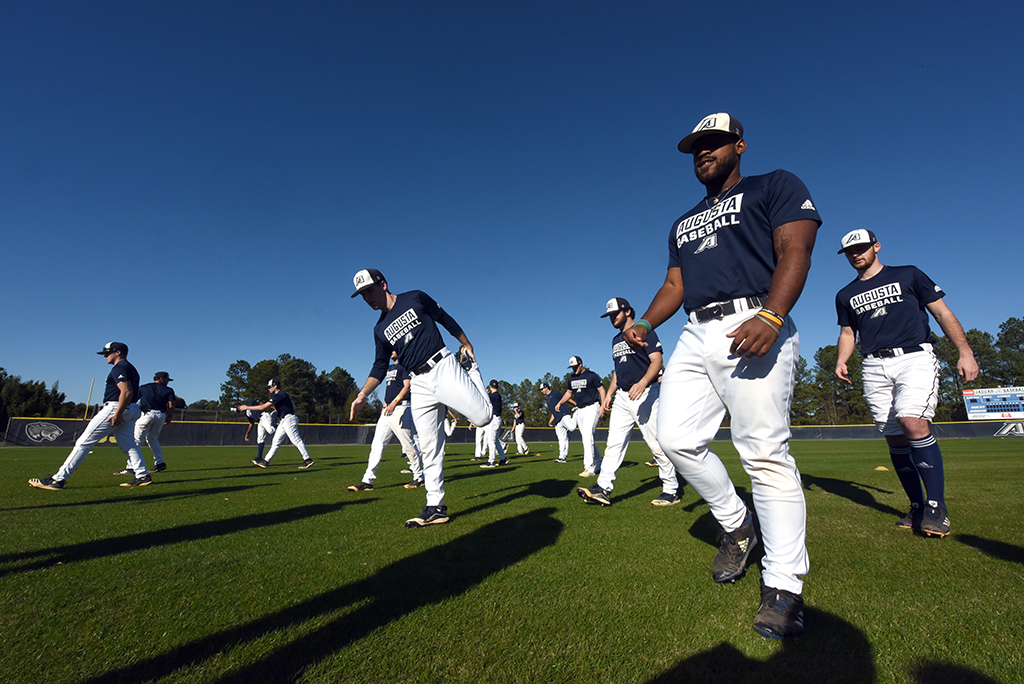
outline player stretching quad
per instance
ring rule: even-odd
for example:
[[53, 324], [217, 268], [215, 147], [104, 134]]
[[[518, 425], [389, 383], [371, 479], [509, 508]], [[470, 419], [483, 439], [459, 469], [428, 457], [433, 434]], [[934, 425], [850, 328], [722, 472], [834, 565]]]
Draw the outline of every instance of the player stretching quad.
[[298, 423], [294, 404], [289, 395], [281, 390], [278, 381], [271, 379], [268, 383], [268, 390], [271, 395], [271, 399], [263, 404], [255, 405], [241, 405], [237, 406], [237, 411], [266, 411], [273, 408], [279, 417], [279, 424], [274, 433], [273, 442], [265, 459], [258, 457], [250, 462], [260, 468], [266, 469], [286, 437], [299, 451], [303, 459], [300, 469], [307, 469], [314, 464], [298, 430]]
[[503, 402], [498, 381], [493, 378], [489, 383], [487, 389], [492, 407], [492, 419], [484, 431], [488, 454], [488, 462], [479, 467], [483, 468], [493, 468], [507, 465], [507, 461], [504, 447], [501, 441], [501, 418]]
[[525, 423], [525, 414], [517, 401], [512, 404], [514, 424], [514, 433], [517, 446], [517, 455], [529, 455], [529, 448], [524, 439]]
[[604, 399], [604, 409], [610, 413], [607, 441], [600, 475], [596, 484], [588, 488], [577, 488], [578, 495], [586, 501], [592, 501], [604, 506], [611, 505], [610, 497], [617, 470], [622, 464], [634, 424], [638, 426], [658, 465], [664, 493], [652, 501], [652, 505], [667, 506], [679, 503], [678, 484], [675, 469], [658, 444], [656, 426], [660, 387], [657, 379], [662, 366], [662, 346], [655, 332], [648, 333], [646, 340], [647, 347], [635, 349], [624, 341], [625, 331], [634, 325], [634, 311], [626, 299], [617, 297], [607, 301], [606, 311], [601, 317], [608, 317], [613, 326], [619, 331], [612, 339], [614, 368], [610, 386]]
[[594, 477], [601, 468], [601, 455], [595, 444], [595, 435], [597, 424], [603, 415], [606, 395], [601, 378], [594, 372], [584, 367], [580, 356], [571, 356], [568, 367], [574, 371], [568, 382], [568, 388], [555, 408], [559, 408], [573, 397], [578, 408], [575, 413], [575, 422], [580, 432], [583, 448], [584, 471], [579, 474], [580, 477]]
[[[262, 461], [263, 454], [266, 440], [269, 435], [273, 435], [277, 426], [277, 414], [271, 409], [268, 411], [255, 411], [250, 409], [243, 411], [249, 423], [244, 438], [245, 441], [249, 441], [249, 437], [254, 424], [257, 428], [257, 438], [258, 452], [257, 461]], [[238, 410], [237, 407], [233, 410]]]
[[[491, 422], [492, 412], [471, 344], [458, 323], [425, 293], [415, 290], [396, 295], [391, 292], [383, 275], [377, 269], [363, 269], [354, 276], [355, 296], [361, 295], [366, 303], [381, 314], [374, 328], [375, 360], [366, 382], [352, 405], [350, 420], [383, 379], [391, 352], [397, 352], [397, 362], [408, 370], [411, 376], [411, 408], [422, 457], [426, 505], [421, 515], [406, 521], [405, 526], [415, 528], [447, 523], [449, 518], [444, 500], [443, 469], [445, 434], [443, 426], [447, 406], [465, 416], [479, 429]], [[439, 323], [462, 344], [469, 368], [465, 369], [444, 344], [436, 323]]]
[[[174, 391], [167, 384], [173, 381], [167, 372], [161, 371], [154, 374], [154, 382], [139, 387], [141, 417], [135, 422], [134, 437], [141, 450], [142, 445], [147, 442], [153, 451], [154, 461], [153, 473], [166, 470], [162, 449], [159, 439], [163, 426], [171, 423], [175, 397]], [[125, 471], [116, 474], [129, 474], [130, 462]]]
[[[410, 471], [413, 476], [412, 481], [403, 486], [407, 489], [414, 489], [423, 485], [422, 463], [414, 432], [411, 414], [409, 410], [409, 396], [411, 381], [408, 372], [399, 364], [391, 363], [385, 375], [385, 387], [384, 404], [374, 431], [368, 462], [368, 466], [360, 483], [347, 488], [353, 492], [372, 491], [377, 471], [385, 449], [393, 436], [398, 437], [403, 452], [409, 461]], [[393, 352], [390, 358], [395, 359], [397, 355]]]
[[[944, 475], [941, 451], [930, 429], [938, 397], [938, 364], [933, 351], [927, 311], [931, 313], [959, 354], [957, 371], [968, 383], [977, 377], [979, 369], [959, 321], [943, 301], [944, 292], [915, 266], [884, 266], [877, 257], [880, 245], [872, 231], [862, 229], [849, 232], [841, 241], [840, 248], [859, 276], [835, 296], [840, 331], [835, 376], [850, 385], [847, 362], [855, 348], [856, 334], [860, 334], [863, 363], [863, 392], [876, 424], [888, 443], [892, 464], [910, 501], [910, 512], [896, 523], [900, 527], [917, 529], [930, 536], [946, 537], [951, 530], [944, 494]], [[922, 480], [927, 491], [927, 501], [922, 491]]]
[[726, 113], [707, 115], [677, 146], [682, 153], [692, 154], [695, 176], [706, 188], [706, 197], [674, 223], [670, 231], [668, 275], [642, 319], [626, 331], [626, 340], [635, 347], [644, 347], [646, 336], [683, 306], [689, 317], [663, 375], [657, 427], [659, 442], [668, 457], [710, 509], [722, 529], [711, 573], [716, 582], [731, 582], [743, 575], [749, 554], [757, 541], [753, 517], [736, 491], [721, 460], [708, 447], [728, 410], [731, 420], [732, 441], [751, 480], [753, 500], [764, 543], [761, 601], [753, 626], [760, 635], [778, 639], [803, 632], [802, 576], [810, 569], [805, 541], [806, 509], [799, 471], [789, 451], [789, 416], [798, 352], [798, 335], [790, 315], [805, 283], [820, 217], [803, 182], [784, 170], [743, 178], [739, 160], [747, 147], [740, 122]]
[[567, 407], [562, 408], [561, 395], [557, 395], [552, 392], [548, 383], [542, 382], [540, 388], [541, 393], [545, 396], [545, 400], [550, 413], [548, 425], [555, 428], [559, 451], [559, 455], [555, 462], [562, 463], [567, 463], [569, 447], [568, 433], [577, 428], [575, 417]]
[[58, 472], [51, 477], [39, 479], [35, 478], [28, 480], [32, 487], [49, 490], [63, 490], [66, 481], [84, 460], [92, 447], [109, 435], [113, 435], [119, 448], [126, 454], [134, 479], [120, 485], [126, 487], [150, 485], [152, 481], [134, 437], [134, 424], [141, 414], [137, 401], [139, 396], [139, 374], [132, 364], [127, 361], [128, 349], [126, 344], [119, 342], [109, 342], [97, 353], [105, 357], [107, 363], [113, 366], [106, 380], [104, 395], [104, 404], [87, 426]]

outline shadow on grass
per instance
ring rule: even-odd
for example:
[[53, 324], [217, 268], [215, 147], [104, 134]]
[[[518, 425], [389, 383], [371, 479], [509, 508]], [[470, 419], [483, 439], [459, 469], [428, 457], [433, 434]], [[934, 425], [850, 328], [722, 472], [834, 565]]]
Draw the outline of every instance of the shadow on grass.
[[499, 506], [529, 496], [538, 496], [548, 499], [558, 499], [563, 498], [575, 491], [575, 482], [567, 480], [547, 479], [523, 485], [518, 485], [490, 492], [491, 495], [506, 491], [510, 493], [497, 499], [464, 510], [452, 512], [452, 516], [466, 516], [495, 506]]
[[[131, 498], [135, 501], [155, 501], [181, 499], [228, 493], [234, 493], [257, 488], [271, 486], [277, 486], [277, 482], [261, 484], [229, 486], [198, 490], [161, 491], [160, 486], [150, 490], [151, 485], [145, 488], [134, 488], [130, 489], [118, 488], [118, 492], [122, 494], [135, 494]], [[123, 495], [115, 498], [101, 499], [91, 499], [87, 501], [65, 502], [60, 502], [61, 493], [43, 493], [44, 498], [48, 498], [49, 502], [35, 506], [0, 508], [0, 511], [9, 511], [30, 510], [46, 508], [57, 508], [101, 505], [115, 503], [123, 503], [127, 499]]]
[[1001, 684], [998, 680], [989, 677], [975, 670], [954, 664], [946, 663], [925, 662], [916, 666], [913, 671], [914, 680], [922, 684], [932, 684], [936, 683], [947, 684]]
[[0, 556], [0, 564], [11, 564], [30, 559], [39, 559], [34, 562], [0, 570], [0, 577], [10, 573], [31, 571], [56, 565], [90, 560], [185, 542], [222, 536], [253, 529], [288, 523], [334, 512], [348, 505], [371, 503], [374, 498], [344, 503], [310, 505], [182, 526], [118, 537], [114, 537], [60, 547]]
[[[290, 628], [301, 629], [307, 622], [316, 621], [318, 628], [277, 648], [258, 660], [247, 664], [216, 680], [221, 684], [235, 683], [292, 682], [298, 679], [303, 670], [380, 628], [418, 609], [463, 594], [488, 577], [555, 543], [560, 535], [563, 525], [552, 516], [555, 509], [546, 508], [492, 523], [461, 537], [391, 564], [368, 578], [313, 597], [301, 603], [231, 629], [188, 643], [145, 661], [90, 679], [86, 684], [141, 683], [168, 677], [181, 668], [195, 667], [240, 645], [266, 638], [268, 647], [288, 635], [279, 633]], [[358, 602], [363, 605], [332, 620], [331, 614]], [[276, 639], [266, 637], [278, 632]]]
[[906, 513], [891, 506], [878, 502], [869, 490], [885, 494], [891, 494], [893, 490], [886, 490], [856, 482], [811, 475], [801, 473], [804, 489], [809, 490], [815, 485], [825, 491], [847, 499], [854, 503], [868, 508], [872, 508], [886, 515], [893, 515], [901, 519]]
[[993, 558], [1020, 564], [1024, 564], [1024, 548], [1004, 542], [982, 538], [973, 535], [957, 534], [953, 538], [959, 542], [977, 549]]
[[808, 606], [805, 610], [806, 633], [798, 639], [783, 641], [781, 650], [764, 660], [750, 658], [730, 644], [724, 643], [683, 660], [671, 669], [648, 681], [648, 684], [743, 684], [757, 682], [775, 682], [821, 684], [865, 684], [876, 681], [872, 646], [864, 634], [851, 624], [829, 613]]

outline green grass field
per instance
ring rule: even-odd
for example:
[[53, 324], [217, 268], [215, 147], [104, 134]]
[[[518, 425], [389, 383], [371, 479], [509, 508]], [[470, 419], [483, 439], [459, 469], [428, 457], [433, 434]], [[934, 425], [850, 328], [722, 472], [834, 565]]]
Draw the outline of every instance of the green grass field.
[[[284, 446], [268, 471], [251, 467], [256, 447], [166, 448], [167, 469], [147, 488], [119, 488], [124, 458], [115, 447], [98, 447], [61, 492], [30, 489], [26, 479], [52, 475], [68, 452], [52, 448], [0, 449], [0, 635], [0, 682], [475, 682], [815, 682], [1021, 682], [1024, 669], [1024, 549], [1015, 534], [1024, 486], [1024, 440], [943, 440], [952, 536], [933, 540], [894, 527], [907, 505], [890, 465], [881, 439], [867, 442], [793, 442], [807, 493], [810, 574], [806, 577], [807, 633], [795, 642], [765, 641], [750, 628], [758, 600], [758, 568], [733, 585], [716, 585], [710, 577], [716, 527], [706, 505], [687, 487], [679, 506], [652, 507], [661, 487], [644, 444], [632, 444], [608, 509], [585, 504], [576, 496], [581, 446], [574, 442], [569, 465], [555, 464], [553, 444], [533, 445], [536, 455], [512, 459], [506, 469], [482, 470], [470, 458], [472, 445], [450, 445], [445, 478], [451, 524], [410, 530], [402, 523], [423, 509], [424, 491], [404, 489], [399, 449], [389, 446], [373, 492], [354, 494], [345, 490], [362, 476], [368, 447], [311, 447], [316, 466], [301, 472], [296, 449]], [[749, 483], [730, 444], [716, 445], [746, 499]]]

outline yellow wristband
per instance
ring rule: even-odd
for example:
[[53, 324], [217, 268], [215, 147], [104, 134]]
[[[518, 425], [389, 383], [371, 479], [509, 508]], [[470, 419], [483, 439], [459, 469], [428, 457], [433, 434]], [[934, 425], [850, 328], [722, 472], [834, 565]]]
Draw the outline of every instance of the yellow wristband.
[[777, 334], [780, 333], [780, 328], [773, 323], [764, 316], [758, 315], [757, 318], [770, 327], [774, 330]]
[[780, 327], [784, 324], [783, 319], [772, 312], [767, 311], [762, 309], [756, 314]]

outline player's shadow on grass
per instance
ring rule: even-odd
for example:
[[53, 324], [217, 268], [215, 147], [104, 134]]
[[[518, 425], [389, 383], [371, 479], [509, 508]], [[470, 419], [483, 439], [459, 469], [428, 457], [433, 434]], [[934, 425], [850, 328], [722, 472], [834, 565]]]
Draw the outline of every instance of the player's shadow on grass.
[[[396, 562], [365, 579], [313, 597], [305, 601], [253, 621], [183, 645], [155, 657], [90, 679], [86, 684], [141, 683], [169, 677], [182, 668], [198, 667], [211, 658], [220, 658], [237, 646], [266, 639], [268, 648], [293, 629], [301, 631], [306, 624], [315, 621], [318, 628], [215, 680], [221, 684], [297, 681], [304, 669], [339, 651], [368, 634], [424, 606], [433, 605], [465, 593], [490, 576], [556, 543], [563, 524], [551, 516], [555, 509], [547, 508], [491, 523], [461, 537]], [[358, 607], [335, 618], [331, 615], [357, 603]], [[410, 534], [430, 533], [411, 530]]]
[[547, 479], [523, 485], [516, 485], [488, 493], [492, 495], [505, 491], [509, 493], [497, 499], [462, 510], [449, 509], [452, 517], [458, 517], [467, 516], [486, 509], [503, 505], [524, 497], [537, 496], [548, 499], [560, 499], [575, 491], [575, 482], [567, 480]]
[[[647, 481], [635, 488], [618, 496], [613, 496], [613, 503], [620, 503], [642, 495], [653, 490], [661, 488], [662, 484], [660, 477]], [[678, 494], [682, 495], [682, 486]]]
[[1001, 684], [998, 680], [989, 677], [978, 671], [958, 665], [949, 663], [923, 662], [914, 667], [913, 672], [916, 681], [922, 684]]
[[892, 515], [900, 518], [905, 515], [907, 511], [902, 511], [877, 501], [869, 489], [884, 494], [893, 494], [892, 490], [887, 490], [856, 482], [812, 475], [801, 474], [804, 489], [809, 491], [816, 486], [829, 493], [845, 498], [854, 503], [868, 508], [872, 508], [886, 515]]
[[1024, 564], [1024, 548], [1004, 542], [965, 534], [954, 534], [954, 540], [977, 549], [993, 558], [1020, 564]]
[[5, 508], [0, 508], [0, 511], [32, 510], [45, 508], [52, 509], [67, 507], [91, 506], [125, 502], [126, 500], [139, 501], [153, 501], [183, 499], [205, 496], [239, 492], [262, 487], [277, 486], [277, 483], [263, 483], [265, 484], [242, 485], [196, 490], [161, 491], [160, 487], [148, 488], [117, 489], [122, 496], [104, 499], [91, 499], [86, 501], [66, 502], [58, 501], [65, 495], [59, 494], [43, 494], [49, 501], [36, 506], [29, 506]]
[[647, 682], [647, 684], [745, 684], [757, 682], [784, 682], [788, 684], [868, 684], [876, 680], [872, 645], [861, 631], [841, 618], [813, 607], [805, 607], [806, 633], [798, 639], [782, 641], [780, 650], [763, 660], [751, 658], [732, 645], [725, 643], [685, 659], [669, 670]]
[[[85, 561], [185, 542], [218, 537], [248, 530], [274, 526], [335, 512], [348, 505], [371, 503], [374, 498], [342, 503], [310, 505], [176, 527], [46, 549], [0, 556], [0, 576], [14, 572], [25, 572], [63, 564]], [[13, 567], [3, 568], [5, 564], [18, 564]], [[30, 559], [38, 559], [28, 563], [19, 563]]]

